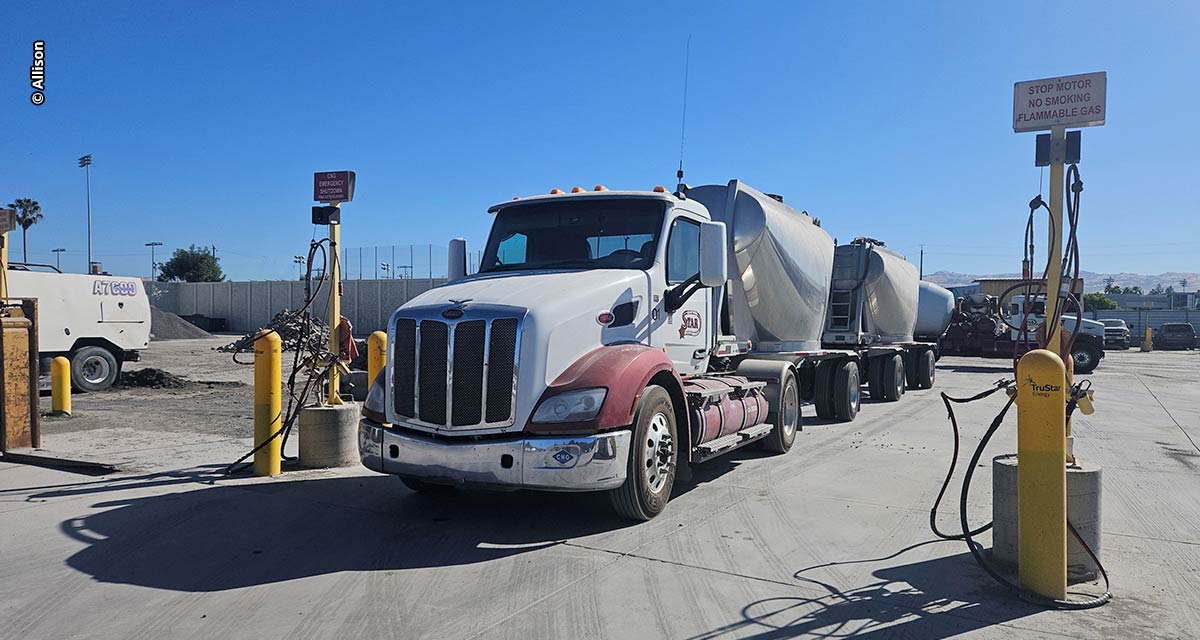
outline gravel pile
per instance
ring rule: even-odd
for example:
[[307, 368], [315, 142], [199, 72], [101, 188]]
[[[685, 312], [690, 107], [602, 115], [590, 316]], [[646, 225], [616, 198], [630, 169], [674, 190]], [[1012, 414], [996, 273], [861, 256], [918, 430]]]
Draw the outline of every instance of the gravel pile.
[[122, 372], [114, 387], [123, 388], [177, 389], [189, 387], [194, 383], [160, 369], [152, 368], [144, 368], [137, 370]]
[[213, 337], [209, 333], [188, 322], [174, 313], [151, 306], [151, 339], [156, 341], [161, 340], [190, 339], [206, 338]]
[[[327, 328], [322, 326], [301, 312], [283, 309], [263, 328], [275, 330], [281, 338], [283, 351], [296, 351], [302, 344], [303, 336], [308, 335], [309, 351], [318, 351], [328, 348], [329, 333]], [[215, 348], [217, 351], [231, 353], [253, 352], [253, 344], [257, 330], [229, 344]]]

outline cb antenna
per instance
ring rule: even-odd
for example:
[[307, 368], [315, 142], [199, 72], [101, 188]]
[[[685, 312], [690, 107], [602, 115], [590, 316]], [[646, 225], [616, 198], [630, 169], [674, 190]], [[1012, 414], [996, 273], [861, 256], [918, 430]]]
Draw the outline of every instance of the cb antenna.
[[691, 34], [689, 34], [685, 49], [685, 68], [683, 94], [680, 152], [679, 167], [677, 171], [677, 192], [682, 193], [684, 186], [683, 179], [684, 175], [683, 164], [685, 135], [686, 133], [686, 112], [688, 92], [688, 81], [690, 66], [690, 50]]

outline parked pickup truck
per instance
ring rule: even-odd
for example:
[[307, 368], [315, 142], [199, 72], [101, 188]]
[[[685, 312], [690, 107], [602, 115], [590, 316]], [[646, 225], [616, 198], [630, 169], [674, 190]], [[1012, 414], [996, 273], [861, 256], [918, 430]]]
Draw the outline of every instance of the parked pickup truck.
[[801, 426], [801, 402], [812, 401], [819, 416], [845, 421], [855, 418], [862, 391], [885, 401], [898, 401], [907, 389], [934, 385], [935, 345], [913, 341], [919, 280], [916, 267], [878, 241], [863, 238], [839, 248], [813, 218], [735, 180], [724, 184], [645, 191], [575, 190], [514, 199], [491, 207], [495, 218], [478, 273], [466, 277], [460, 250], [451, 261], [451, 282], [412, 299], [393, 314], [388, 325], [388, 361], [364, 401], [359, 434], [360, 457], [367, 468], [401, 477], [410, 488], [421, 492], [444, 484], [564, 491], [609, 491], [614, 509], [624, 517], [646, 521], [664, 510], [676, 478], [688, 475], [690, 466], [753, 443], [779, 454], [789, 451]]
[[1111, 348], [1127, 350], [1130, 344], [1130, 330], [1126, 322], [1121, 319], [1101, 319], [1100, 321], [1104, 326], [1104, 344], [1106, 348]]

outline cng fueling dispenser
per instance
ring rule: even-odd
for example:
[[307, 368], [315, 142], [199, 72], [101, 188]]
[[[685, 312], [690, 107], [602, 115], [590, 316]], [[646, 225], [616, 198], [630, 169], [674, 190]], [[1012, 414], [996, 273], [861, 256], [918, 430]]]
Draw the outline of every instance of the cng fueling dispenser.
[[[1010, 398], [986, 431], [966, 470], [960, 497], [961, 535], [942, 534], [935, 524], [936, 502], [931, 517], [931, 528], [940, 538], [965, 540], [973, 556], [992, 577], [1029, 600], [1054, 608], [1079, 609], [1101, 606], [1111, 599], [1107, 575], [1099, 561], [1101, 468], [1079, 460], [1073, 455], [1072, 412], [1093, 413], [1090, 380], [1075, 381], [1070, 347], [1082, 324], [1077, 321], [1074, 334], [1062, 331], [1063, 314], [1070, 305], [1082, 317], [1082, 305], [1063, 281], [1073, 284], [1079, 276], [1078, 215], [1083, 184], [1079, 172], [1080, 133], [1066, 128], [1104, 125], [1106, 73], [1099, 73], [1015, 83], [1013, 131], [1051, 131], [1038, 136], [1035, 166], [1050, 167], [1049, 203], [1043, 201], [1040, 194], [1031, 201], [1025, 241], [1025, 265], [1033, 264], [1033, 219], [1040, 208], [1049, 216], [1048, 256], [1041, 280], [1026, 279], [1009, 289], [1024, 288], [1024, 320], [1020, 329], [1030, 340], [1028, 317], [1035, 300], [1044, 293], [1046, 320], [1036, 333], [1037, 346], [1015, 362], [1015, 380], [1000, 380], [994, 388], [970, 398], [952, 398], [942, 393], [955, 434], [955, 455], [958, 448], [958, 427], [951, 404], [977, 400], [1003, 388]], [[967, 497], [973, 473], [990, 439], [1013, 404], [1017, 404], [1018, 454], [998, 456], [993, 461], [993, 522], [972, 530], [967, 522]], [[1098, 573], [1104, 578], [1105, 594], [1085, 599], [1067, 598], [1068, 579], [1092, 579]], [[992, 528], [993, 534], [992, 559], [1003, 564], [1017, 564], [1017, 583], [1004, 576], [983, 557], [981, 547], [972, 537]], [[955, 466], [953, 460], [945, 481], [949, 481]]]

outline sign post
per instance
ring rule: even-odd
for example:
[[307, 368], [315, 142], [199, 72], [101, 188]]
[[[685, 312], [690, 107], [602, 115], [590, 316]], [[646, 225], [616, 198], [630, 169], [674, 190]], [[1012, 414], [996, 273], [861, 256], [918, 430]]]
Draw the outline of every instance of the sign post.
[[[341, 319], [340, 306], [341, 291], [340, 246], [340, 212], [329, 217], [329, 263], [327, 269], [327, 277], [329, 281], [328, 312], [330, 334], [329, 339], [329, 350], [336, 358], [328, 376], [327, 403], [331, 405], [342, 405], [340, 394], [340, 353], [341, 349], [340, 330]], [[342, 203], [351, 201], [354, 193], [355, 175], [354, 171], [339, 171], [335, 172], [318, 172], [314, 174], [314, 200], [338, 209]]]

